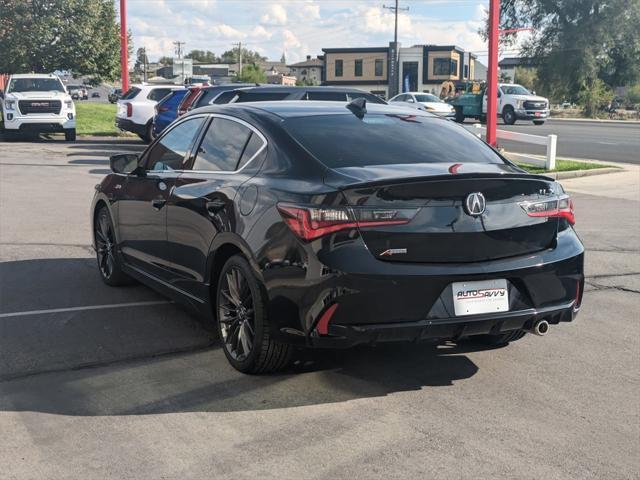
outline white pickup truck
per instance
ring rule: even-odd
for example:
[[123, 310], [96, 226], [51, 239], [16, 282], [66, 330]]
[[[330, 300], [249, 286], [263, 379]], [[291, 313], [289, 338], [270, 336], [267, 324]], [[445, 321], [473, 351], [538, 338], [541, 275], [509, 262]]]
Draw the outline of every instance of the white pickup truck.
[[[498, 111], [505, 124], [510, 125], [514, 124], [518, 120], [527, 120], [532, 121], [536, 125], [542, 125], [550, 113], [548, 99], [536, 95], [519, 84], [501, 84], [498, 85]], [[483, 113], [486, 113], [486, 94], [483, 98]]]
[[65, 134], [65, 141], [76, 141], [76, 117], [75, 106], [62, 81], [55, 74], [18, 74], [10, 77], [5, 90], [0, 96], [0, 106], [2, 111], [3, 127], [7, 133], [34, 133], [61, 132]]

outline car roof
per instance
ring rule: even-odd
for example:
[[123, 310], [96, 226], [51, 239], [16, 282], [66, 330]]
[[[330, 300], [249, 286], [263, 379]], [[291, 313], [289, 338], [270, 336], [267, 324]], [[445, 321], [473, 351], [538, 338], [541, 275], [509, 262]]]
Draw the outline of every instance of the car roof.
[[[351, 114], [346, 102], [318, 101], [290, 100], [277, 101], [236, 103], [217, 105], [210, 105], [193, 110], [194, 113], [236, 113], [262, 111], [272, 114], [284, 119], [289, 118], [325, 115]], [[372, 103], [366, 103], [367, 114], [404, 114], [425, 117], [436, 117], [435, 115], [409, 107]]]
[[17, 79], [22, 78], [54, 78], [58, 79], [60, 78], [56, 75], [51, 73], [49, 74], [41, 73], [43, 74], [15, 74], [11, 75], [11, 78]]
[[274, 92], [288, 92], [292, 93], [299, 92], [315, 92], [313, 91], [322, 92], [353, 92], [364, 93], [372, 95], [371, 93], [361, 89], [345, 87], [323, 86], [295, 86], [273, 85], [269, 85], [267, 86], [261, 86], [238, 88], [245, 92], [249, 92], [256, 91], [265, 93]]

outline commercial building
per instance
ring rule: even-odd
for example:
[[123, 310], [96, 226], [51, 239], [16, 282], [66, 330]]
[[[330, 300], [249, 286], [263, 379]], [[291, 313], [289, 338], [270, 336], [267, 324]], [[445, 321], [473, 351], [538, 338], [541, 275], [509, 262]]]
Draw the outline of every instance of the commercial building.
[[[454, 45], [416, 45], [411, 47], [399, 47], [398, 91], [425, 91], [439, 93], [442, 83], [446, 81], [457, 82], [472, 80], [484, 80], [487, 76], [484, 68], [483, 78], [479, 78], [476, 69], [477, 60], [474, 54]], [[392, 48], [390, 43], [389, 47], [351, 48], [324, 48], [324, 85], [349, 86], [362, 89], [387, 98], [390, 91], [389, 85]]]
[[374, 47], [370, 48], [328, 48], [322, 49], [324, 53], [324, 70], [325, 74], [324, 85], [343, 86], [348, 86], [365, 90], [384, 97], [388, 96], [388, 73], [389, 47]]
[[324, 56], [319, 56], [316, 58], [312, 58], [311, 55], [307, 55], [306, 60], [304, 61], [289, 65], [290, 75], [295, 76], [297, 81], [314, 85], [320, 85], [324, 79]]

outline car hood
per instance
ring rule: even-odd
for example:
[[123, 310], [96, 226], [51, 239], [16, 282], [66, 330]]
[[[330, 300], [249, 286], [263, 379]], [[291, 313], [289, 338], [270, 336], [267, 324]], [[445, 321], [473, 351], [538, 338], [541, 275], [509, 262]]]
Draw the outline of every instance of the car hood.
[[58, 99], [63, 100], [67, 98], [68, 100], [69, 95], [63, 92], [51, 91], [44, 92], [36, 91], [30, 91], [28, 92], [12, 92], [7, 94], [8, 99], [22, 100], [37, 99]]
[[452, 111], [452, 107], [448, 104], [443, 102], [418, 102], [419, 104], [424, 106], [437, 112], [448, 112]]
[[529, 101], [534, 101], [539, 102], [543, 101], [548, 103], [547, 99], [543, 97], [534, 95], [509, 95], [509, 97], [516, 100]]

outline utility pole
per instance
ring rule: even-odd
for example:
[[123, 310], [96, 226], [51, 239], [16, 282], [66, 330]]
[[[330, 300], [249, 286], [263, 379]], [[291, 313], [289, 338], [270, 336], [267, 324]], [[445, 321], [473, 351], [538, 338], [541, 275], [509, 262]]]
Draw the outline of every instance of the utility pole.
[[129, 88], [128, 59], [128, 42], [126, 14], [126, 0], [120, 0], [120, 29], [121, 51], [121, 71], [122, 91], [123, 95]]
[[[172, 42], [175, 46], [175, 51], [177, 58], [177, 59], [182, 60], [180, 61], [181, 65], [181, 82], [184, 86], [185, 80], [184, 66], [184, 62], [182, 59], [182, 48], [185, 44], [185, 42], [177, 41]], [[174, 67], [176, 63], [174, 59]], [[175, 74], [175, 69], [174, 72]]]
[[143, 80], [146, 84], [147, 78], [147, 60], [146, 47], [143, 47], [144, 56], [143, 57]]
[[395, 6], [389, 6], [383, 5], [383, 8], [393, 11], [395, 15], [394, 38], [393, 46], [391, 54], [391, 65], [389, 79], [389, 97], [395, 96], [399, 90], [399, 62], [398, 33], [398, 15], [399, 11], [408, 11], [410, 7], [399, 7], [399, 0], [395, 0]]
[[242, 72], [242, 42], [239, 41], [238, 43], [235, 43], [232, 45], [236, 46], [237, 44], [238, 48], [238, 61], [239, 59], [238, 66], [239, 66], [238, 71], [238, 76], [240, 76]]
[[486, 142], [494, 147], [497, 146], [497, 94], [498, 72], [498, 56], [499, 34], [500, 0], [490, 0], [489, 21], [488, 63], [486, 95], [487, 94]]
[[175, 52], [178, 59], [182, 58], [182, 46], [186, 45], [185, 44], [185, 42], [178, 41], [174, 41], [173, 44], [174, 46], [175, 44]]

